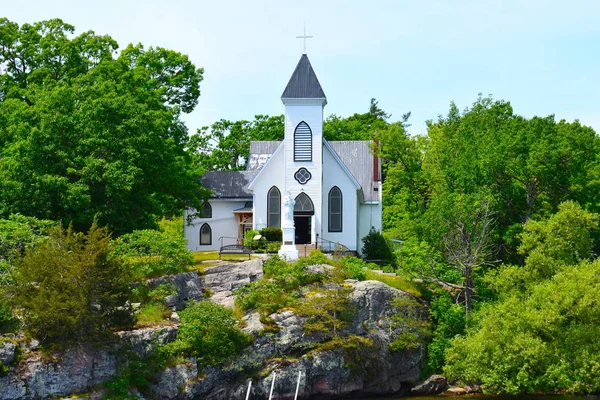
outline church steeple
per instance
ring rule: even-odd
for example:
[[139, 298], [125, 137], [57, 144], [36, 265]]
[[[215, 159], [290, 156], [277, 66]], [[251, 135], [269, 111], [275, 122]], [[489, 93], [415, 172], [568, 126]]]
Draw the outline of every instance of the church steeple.
[[322, 99], [322, 104], [323, 106], [327, 104], [327, 99], [309, 60], [306, 54], [303, 54], [300, 59], [281, 97], [284, 104], [286, 99]]

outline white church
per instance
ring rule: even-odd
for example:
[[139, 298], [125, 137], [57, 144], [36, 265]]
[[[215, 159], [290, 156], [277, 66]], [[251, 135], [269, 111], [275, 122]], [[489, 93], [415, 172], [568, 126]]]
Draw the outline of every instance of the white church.
[[382, 200], [380, 162], [371, 152], [368, 141], [326, 141], [323, 136], [324, 109], [327, 99], [307, 56], [303, 53], [281, 97], [285, 112], [285, 135], [283, 141], [252, 141], [246, 171], [214, 171], [205, 173], [202, 179], [203, 186], [212, 191], [211, 199], [204, 205], [203, 214], [184, 227], [188, 249], [192, 251], [219, 250], [221, 246], [242, 243], [246, 230], [280, 226], [284, 231], [284, 245], [293, 259], [296, 246], [308, 244], [338, 243], [360, 253], [363, 237], [367, 235], [371, 227], [381, 231]]

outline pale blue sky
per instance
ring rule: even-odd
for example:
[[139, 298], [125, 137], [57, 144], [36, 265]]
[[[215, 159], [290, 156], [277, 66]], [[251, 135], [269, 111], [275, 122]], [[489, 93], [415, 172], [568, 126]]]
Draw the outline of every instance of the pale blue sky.
[[279, 98], [302, 52], [302, 41], [294, 37], [302, 33], [303, 22], [314, 39], [308, 39], [307, 52], [328, 99], [325, 114], [349, 115], [356, 112], [366, 112], [371, 97], [377, 98], [381, 107], [396, 118], [411, 110], [412, 133], [424, 133], [426, 120], [447, 112], [450, 101], [455, 101], [461, 109], [473, 103], [479, 92], [510, 101], [517, 113], [526, 116], [555, 114], [557, 119], [578, 120], [600, 132], [600, 1], [518, 0], [360, 1], [294, 0], [261, 1], [225, 0], [203, 1], [134, 1], [32, 0], [20, 2], [0, 0], [0, 15], [22, 24], [57, 17], [76, 26], [78, 33], [88, 30], [111, 35], [123, 48], [130, 42], [166, 47], [188, 54], [194, 63], [205, 68], [205, 79], [201, 86], [202, 93], [197, 109], [185, 118], [191, 131], [220, 119], [252, 119], [255, 114], [278, 114], [283, 112]]

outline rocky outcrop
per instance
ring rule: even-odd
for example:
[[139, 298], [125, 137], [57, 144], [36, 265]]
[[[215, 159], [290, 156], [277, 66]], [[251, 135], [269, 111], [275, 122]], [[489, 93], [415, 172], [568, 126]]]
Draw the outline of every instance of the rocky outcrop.
[[148, 354], [152, 343], [167, 343], [176, 336], [176, 327], [163, 327], [161, 328], [151, 328], [121, 333], [119, 343], [100, 349], [89, 346], [82, 346], [71, 348], [64, 352], [55, 354], [50, 358], [43, 357], [40, 351], [27, 351], [27, 346], [23, 346], [24, 352], [18, 365], [11, 368], [8, 375], [0, 378], [0, 399], [4, 400], [31, 399], [66, 396], [78, 393], [85, 393], [109, 380], [117, 374], [119, 363], [126, 350], [131, 350], [141, 355]]
[[0, 344], [0, 364], [7, 366], [14, 362], [16, 349], [17, 347], [15, 343], [9, 341], [5, 341]]
[[203, 285], [197, 271], [192, 271], [173, 275], [169, 275], [153, 279], [147, 281], [148, 286], [152, 288], [162, 284], [169, 284], [174, 286], [176, 290], [174, 294], [169, 296], [165, 300], [165, 304], [169, 307], [176, 311], [180, 310], [186, 307], [189, 302], [198, 301], [204, 299], [203, 290]]
[[411, 394], [419, 396], [426, 395], [436, 395], [442, 393], [448, 389], [448, 383], [445, 377], [441, 375], [433, 375], [427, 379], [427, 380], [411, 389]]
[[[260, 378], [253, 378], [251, 399], [268, 399], [272, 380], [275, 375], [274, 399], [293, 399], [299, 373], [301, 372], [299, 399], [335, 397], [356, 394], [375, 395], [410, 392], [410, 382], [418, 380], [421, 362], [424, 355], [421, 349], [393, 352], [389, 351], [389, 345], [397, 333], [387, 322], [387, 317], [394, 312], [388, 301], [395, 297], [409, 295], [377, 281], [352, 282], [354, 290], [350, 298], [357, 309], [356, 317], [348, 329], [349, 334], [361, 335], [373, 340], [373, 346], [365, 350], [362, 361], [357, 361], [354, 354], [347, 353], [341, 349], [326, 351], [309, 351], [314, 345], [315, 339], [305, 334], [302, 328], [303, 321], [291, 309], [269, 316], [279, 328], [277, 332], [257, 337], [252, 346], [220, 369], [207, 368], [195, 375], [193, 359], [184, 365], [172, 368], [157, 375], [151, 390], [155, 397], [165, 399], [181, 399], [234, 400], [245, 398], [249, 376], [258, 374]], [[258, 315], [246, 317], [248, 331], [256, 333], [259, 328]]]
[[204, 287], [210, 291], [211, 295], [211, 301], [233, 309], [235, 299], [233, 291], [244, 285], [262, 278], [263, 274], [262, 264], [262, 260], [258, 259], [254, 259], [244, 262], [234, 263], [216, 266], [207, 268], [204, 272], [203, 281]]
[[[317, 337], [305, 334], [303, 320], [290, 309], [271, 315], [269, 324], [256, 313], [245, 315], [243, 329], [254, 336], [253, 344], [223, 365], [199, 369], [195, 358], [188, 358], [185, 363], [168, 368], [154, 376], [146, 397], [160, 399], [185, 399], [230, 400], [245, 399], [248, 380], [252, 376], [252, 400], [267, 399], [271, 385], [275, 377], [274, 399], [293, 399], [300, 372], [299, 399], [328, 398], [351, 395], [405, 394], [410, 392], [410, 382], [417, 381], [423, 356], [422, 348], [392, 353], [388, 346], [399, 333], [389, 322], [389, 316], [395, 312], [389, 301], [395, 297], [409, 295], [377, 281], [350, 281], [346, 284], [354, 287], [350, 297], [356, 311], [355, 317], [344, 333], [369, 339], [374, 344], [367, 348], [345, 350], [339, 347], [317, 349]], [[143, 357], [150, 355], [154, 344], [165, 344], [175, 340], [177, 333], [176, 325], [120, 333], [118, 343], [101, 349], [83, 346], [71, 349], [48, 360], [32, 345], [22, 345], [22, 354], [18, 363], [14, 360], [8, 375], [0, 378], [0, 399], [9, 400], [60, 397], [96, 390], [115, 375], [128, 349]], [[177, 287], [177, 300], [172, 306], [177, 309], [190, 301], [198, 300], [203, 291], [210, 290], [213, 301], [231, 307], [234, 303], [233, 291], [239, 287], [262, 277], [262, 263], [259, 259], [247, 262], [223, 265], [207, 269], [205, 276], [189, 273], [153, 280], [154, 284], [171, 283]], [[15, 348], [5, 343], [0, 346], [0, 357], [8, 361], [15, 353]], [[327, 267], [314, 268], [315, 273], [324, 273]]]

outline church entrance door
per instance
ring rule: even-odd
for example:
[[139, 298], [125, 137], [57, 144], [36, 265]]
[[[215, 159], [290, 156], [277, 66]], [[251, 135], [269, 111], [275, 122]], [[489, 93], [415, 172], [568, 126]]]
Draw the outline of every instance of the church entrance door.
[[306, 244], [311, 242], [311, 216], [294, 216], [295, 232], [295, 244]]

